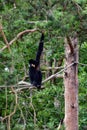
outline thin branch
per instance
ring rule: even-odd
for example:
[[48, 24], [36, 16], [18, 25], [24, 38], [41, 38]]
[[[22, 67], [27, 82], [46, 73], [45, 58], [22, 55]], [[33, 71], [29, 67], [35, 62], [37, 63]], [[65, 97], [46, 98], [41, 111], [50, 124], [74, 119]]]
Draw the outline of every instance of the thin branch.
[[20, 106], [19, 105], [18, 103], [18, 107], [21, 113], [21, 116], [23, 120], [24, 124], [24, 128], [25, 128], [26, 122], [23, 112]]
[[47, 67], [42, 70], [56, 70], [64, 68], [65, 67], [61, 66], [59, 67]]
[[7, 128], [7, 130], [11, 130], [11, 119], [9, 115], [8, 117]]
[[57, 76], [62, 72], [69, 68], [70, 67], [74, 64], [76, 63], [73, 63], [71, 64], [58, 72], [53, 75], [52, 75], [43, 81], [42, 83], [44, 83], [53, 78]]
[[15, 104], [13, 112], [6, 116], [2, 118], [3, 121], [8, 118], [9, 118], [15, 114], [17, 106], [18, 100], [17, 101], [18, 97], [17, 99], [17, 93], [13, 88], [12, 86], [11, 89], [12, 91], [15, 95]]
[[13, 116], [15, 114], [17, 107], [18, 107], [21, 113], [21, 115], [23, 119], [24, 123], [24, 128], [26, 124], [26, 121], [24, 117], [23, 112], [18, 103], [18, 100], [17, 91], [12, 88], [14, 87], [11, 87], [12, 92], [15, 94], [15, 104], [13, 112], [6, 116], [2, 118], [2, 122], [3, 121], [8, 118], [8, 122], [7, 126], [8, 130], [10, 130], [10, 126], [11, 116]]
[[4, 98], [6, 98], [6, 102], [5, 111], [5, 116], [6, 114], [8, 105], [8, 101], [7, 90], [7, 85], [5, 88], [5, 93], [6, 97]]
[[0, 22], [0, 31], [4, 41], [9, 51], [10, 52], [11, 52], [9, 44], [7, 39], [3, 30], [2, 24]]
[[76, 7], [78, 15], [81, 21], [82, 18], [80, 12], [81, 10], [82, 12], [82, 8], [81, 7], [77, 2], [73, 1], [72, 1]]
[[18, 85], [22, 85], [26, 84], [27, 86], [31, 86], [31, 84], [27, 82], [23, 81], [18, 82]]
[[[38, 29], [34, 29], [30, 30], [28, 29], [26, 30], [25, 30], [17, 34], [17, 36], [11, 40], [8, 44], [9, 44], [9, 46], [12, 44], [22, 36], [25, 34], [31, 33], [37, 31], [42, 32]], [[1, 52], [7, 48], [8, 46], [7, 45], [3, 47], [0, 51]]]

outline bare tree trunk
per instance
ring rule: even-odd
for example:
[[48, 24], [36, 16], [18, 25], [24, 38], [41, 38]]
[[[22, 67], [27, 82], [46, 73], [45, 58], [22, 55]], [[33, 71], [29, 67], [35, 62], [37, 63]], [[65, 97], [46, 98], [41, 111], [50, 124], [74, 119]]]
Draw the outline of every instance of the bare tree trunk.
[[[71, 38], [67, 36], [65, 39], [65, 67], [68, 69], [65, 69], [64, 78], [65, 94], [65, 120], [64, 118], [65, 128], [67, 130], [78, 130], [78, 41], [77, 36], [75, 36], [72, 38]], [[67, 65], [68, 67], [71, 63], [71, 66], [67, 68]]]

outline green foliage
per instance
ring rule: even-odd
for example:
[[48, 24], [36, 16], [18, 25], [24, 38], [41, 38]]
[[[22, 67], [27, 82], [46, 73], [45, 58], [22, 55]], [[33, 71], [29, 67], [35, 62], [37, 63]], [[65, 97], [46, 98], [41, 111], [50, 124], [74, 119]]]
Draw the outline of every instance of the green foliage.
[[4, 124], [0, 124], [0, 130], [5, 130], [5, 125]]
[[[9, 43], [13, 38], [17, 36], [18, 33], [27, 29], [31, 29], [38, 28], [41, 30], [45, 30], [45, 46], [44, 44], [45, 52], [45, 60], [49, 62], [54, 60], [59, 61], [60, 57], [64, 57], [64, 37], [67, 35], [72, 36], [77, 31], [79, 42], [79, 50], [80, 48], [79, 56], [80, 54], [79, 62], [87, 64], [87, 6], [87, 0], [63, 0], [59, 1], [55, 0], [32, 0], [34, 1], [26, 0], [16, 0], [14, 1], [10, 0], [8, 1], [4, 0], [0, 0], [0, 22], [3, 26], [3, 30]], [[11, 119], [11, 127], [15, 130], [21, 130], [25, 128], [23, 115], [26, 121], [26, 129], [36, 130], [47, 129], [52, 130], [56, 130], [60, 121], [64, 116], [64, 94], [63, 81], [60, 79], [56, 79], [56, 83], [52, 84], [48, 82], [44, 85], [46, 89], [39, 91], [34, 91], [33, 89], [32, 96], [32, 101], [33, 107], [31, 104], [30, 91], [26, 90], [18, 94], [18, 104], [16, 112]], [[33, 32], [35, 33], [30, 33], [23, 36], [11, 45], [11, 53], [6, 49], [0, 53], [0, 85], [4, 86], [13, 85], [17, 83], [25, 77], [28, 73], [28, 60], [35, 57], [36, 49], [37, 49], [40, 36], [40, 32]], [[83, 66], [79, 65], [79, 123], [79, 129], [82, 130], [82, 129], [87, 130], [87, 107], [86, 109], [87, 103], [87, 80], [86, 82], [87, 76], [87, 66]], [[0, 88], [0, 116], [3, 117], [9, 114], [14, 110], [15, 102], [15, 96], [11, 93], [11, 89]], [[0, 49], [5, 45], [4, 40], [0, 34]], [[2, 130], [5, 130], [5, 125], [1, 123], [0, 128]], [[34, 122], [35, 114], [36, 111], [36, 123]], [[7, 100], [7, 106], [5, 105]]]
[[22, 125], [18, 124], [17, 123], [13, 129], [14, 130], [25, 130], [25, 127]]
[[[56, 86], [52, 86], [49, 88], [47, 88], [39, 92], [35, 93], [34, 93], [32, 98], [33, 104], [36, 114], [36, 119], [38, 119], [36, 124], [39, 129], [44, 129], [42, 128], [46, 127], [50, 129], [54, 129], [57, 126], [58, 122], [62, 119], [64, 115], [63, 114], [64, 111], [63, 92], [61, 88], [61, 87], [60, 85], [57, 89]], [[30, 114], [29, 115], [28, 122], [30, 122], [27, 128], [28, 129], [33, 129], [34, 126], [32, 126], [32, 122]], [[31, 112], [33, 112], [31, 108], [31, 107], [30, 105], [29, 110], [31, 110]], [[59, 91], [56, 90], [58, 89]], [[58, 117], [60, 118], [57, 118]]]
[[80, 4], [83, 3], [84, 5], [87, 1], [85, 0], [73, 0]]
[[87, 79], [86, 81], [87, 77], [87, 74], [84, 69], [85, 68], [83, 68], [80, 73], [82, 74], [79, 76], [79, 85], [80, 83], [79, 88], [79, 92], [80, 90], [79, 97], [79, 106], [80, 104], [79, 111], [79, 116], [80, 126], [80, 130], [84, 129], [85, 130], [87, 129], [87, 125], [86, 124], [87, 120], [86, 116], [87, 118], [87, 112], [86, 114], [87, 108], [86, 109], [87, 103]]

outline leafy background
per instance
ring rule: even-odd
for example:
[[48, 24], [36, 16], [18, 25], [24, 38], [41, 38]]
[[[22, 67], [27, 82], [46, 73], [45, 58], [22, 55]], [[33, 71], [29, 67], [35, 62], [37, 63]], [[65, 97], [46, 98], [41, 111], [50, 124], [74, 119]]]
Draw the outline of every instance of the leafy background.
[[[86, 130], [87, 128], [87, 79], [87, 22], [87, 1], [85, 0], [39, 0], [0, 0], [0, 22], [3, 26], [3, 30], [7, 38], [8, 42], [10, 42], [20, 32], [27, 29], [31, 29], [38, 28], [45, 31], [44, 57], [41, 64], [41, 69], [43, 70], [47, 67], [51, 66], [54, 67], [55, 65], [55, 59], [57, 65], [63, 56], [63, 61], [61, 65], [65, 64], [64, 63], [64, 38], [66, 35], [73, 36], [74, 32], [77, 32], [79, 41], [79, 62], [83, 64], [79, 64], [79, 71], [78, 75], [79, 79], [79, 130]], [[27, 89], [24, 90], [18, 93], [18, 102], [15, 114], [11, 118], [11, 122], [10, 126], [12, 130], [25, 130], [23, 129], [30, 130], [28, 129], [35, 130], [56, 130], [61, 119], [64, 118], [64, 90], [63, 79], [58, 78], [53, 81], [49, 81], [44, 84], [45, 89], [40, 91], [34, 90], [31, 92]], [[0, 53], [0, 84], [1, 86], [5, 85], [6, 86], [18, 83], [20, 81], [28, 74], [28, 60], [35, 57], [35, 53], [37, 49], [40, 36], [40, 32], [33, 32], [35, 33], [25, 35], [21, 38], [14, 42], [11, 46], [11, 53], [6, 49]], [[12, 93], [11, 89], [6, 87], [4, 88], [0, 87], [0, 117], [4, 117], [9, 114], [14, 110], [15, 102], [15, 94]], [[7, 129], [8, 119], [7, 119], [0, 123], [0, 130], [4, 130]], [[5, 45], [3, 38], [0, 34], [0, 49]], [[47, 75], [54, 73], [49, 71], [48, 74], [43, 72], [43, 79], [45, 79]], [[28, 77], [27, 79], [28, 83], [29, 81]], [[60, 128], [63, 129], [65, 128]], [[31, 94], [32, 93], [32, 97]]]

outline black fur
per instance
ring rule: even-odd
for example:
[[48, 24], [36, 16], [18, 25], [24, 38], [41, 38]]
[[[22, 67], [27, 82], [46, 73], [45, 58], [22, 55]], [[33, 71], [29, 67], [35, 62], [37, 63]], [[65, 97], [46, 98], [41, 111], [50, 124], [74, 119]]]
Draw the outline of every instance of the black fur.
[[35, 60], [31, 59], [29, 61], [29, 65], [30, 65], [29, 69], [29, 73], [30, 81], [32, 85], [38, 88], [41, 88], [42, 76], [42, 74], [40, 70], [40, 57], [43, 50], [44, 38], [44, 34], [42, 33], [40, 40], [39, 45], [36, 56], [36, 59]]

